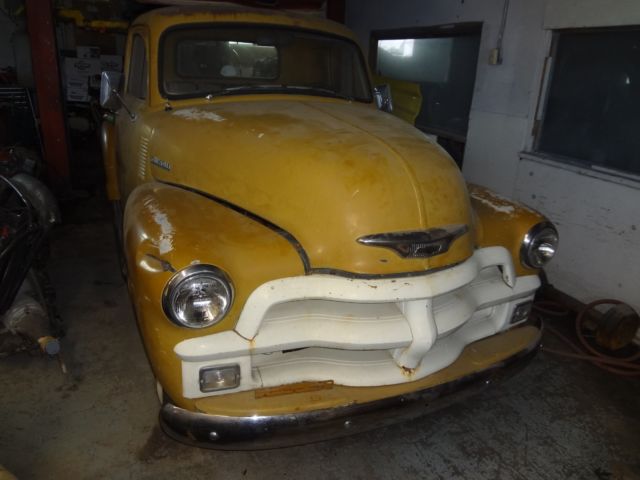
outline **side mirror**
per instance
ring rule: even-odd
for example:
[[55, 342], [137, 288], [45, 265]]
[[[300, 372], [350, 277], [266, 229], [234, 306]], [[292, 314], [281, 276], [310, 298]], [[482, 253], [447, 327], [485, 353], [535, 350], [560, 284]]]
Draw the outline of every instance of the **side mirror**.
[[122, 106], [132, 120], [136, 120], [136, 115], [129, 109], [118, 92], [122, 79], [122, 74], [119, 72], [107, 71], [103, 71], [101, 75], [100, 96], [100, 105], [104, 108], [113, 112], [115, 112]]
[[378, 109], [389, 113], [393, 112], [393, 104], [391, 94], [391, 90], [390, 85], [386, 84], [374, 87], [374, 95], [376, 103]]
[[115, 111], [119, 109], [121, 105], [120, 97], [118, 93], [117, 94], [121, 82], [122, 74], [118, 72], [108, 71], [103, 71], [101, 75], [100, 96], [100, 105], [104, 108], [113, 111]]

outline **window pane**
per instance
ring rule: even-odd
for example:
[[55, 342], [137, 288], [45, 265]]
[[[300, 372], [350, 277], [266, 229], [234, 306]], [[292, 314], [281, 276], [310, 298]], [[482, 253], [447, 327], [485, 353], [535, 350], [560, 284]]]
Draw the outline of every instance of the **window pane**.
[[147, 95], [147, 65], [145, 47], [144, 41], [140, 35], [134, 35], [133, 40], [130, 61], [129, 75], [127, 85], [127, 92], [138, 98], [144, 99]]
[[277, 49], [273, 46], [263, 46], [248, 42], [207, 40], [197, 40], [186, 38], [177, 43], [177, 75], [184, 77], [209, 77], [221, 79], [226, 78], [248, 78], [273, 79], [277, 78], [278, 66], [278, 60]]
[[640, 83], [640, 31], [618, 30], [616, 31], [564, 32], [557, 35], [557, 49], [538, 148], [541, 152], [565, 156], [590, 166], [599, 166], [636, 173], [640, 173]]
[[382, 76], [416, 83], [420, 85], [423, 98], [422, 108], [416, 120], [416, 126], [428, 130], [453, 133], [459, 136], [466, 136], [468, 117], [471, 104], [477, 64], [480, 34], [448, 37], [392, 39], [393, 40], [378, 40], [377, 73]]
[[360, 52], [356, 45], [348, 40], [316, 32], [273, 26], [218, 26], [212, 27], [199, 25], [170, 30], [163, 35], [160, 55], [162, 59], [161, 86], [163, 93], [169, 97], [192, 97], [222, 94], [226, 95], [252, 93], [286, 93], [342, 97], [369, 102], [371, 95], [366, 68]]
[[405, 81], [442, 84], [448, 82], [452, 48], [454, 38], [429, 38], [425, 39], [379, 40], [379, 45], [378, 67], [384, 76], [391, 76], [383, 72], [393, 73], [394, 77]]

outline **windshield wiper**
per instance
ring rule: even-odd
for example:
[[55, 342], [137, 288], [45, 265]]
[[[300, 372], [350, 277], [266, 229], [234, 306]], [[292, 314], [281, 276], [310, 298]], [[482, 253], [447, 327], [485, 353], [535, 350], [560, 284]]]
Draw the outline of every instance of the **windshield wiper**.
[[259, 85], [250, 84], [248, 85], [243, 85], [231, 87], [227, 87], [220, 91], [213, 93], [209, 93], [205, 98], [211, 98], [219, 96], [230, 95], [239, 93], [245, 91], [250, 91], [257, 90], [263, 93], [266, 90], [280, 91], [288, 88], [283, 85], [271, 85], [267, 84], [263, 85], [257, 84]]
[[353, 99], [352, 97], [342, 94], [333, 90], [321, 87], [301, 86], [287, 86], [286, 89], [299, 90], [303, 90], [316, 95], [342, 99], [352, 101]]

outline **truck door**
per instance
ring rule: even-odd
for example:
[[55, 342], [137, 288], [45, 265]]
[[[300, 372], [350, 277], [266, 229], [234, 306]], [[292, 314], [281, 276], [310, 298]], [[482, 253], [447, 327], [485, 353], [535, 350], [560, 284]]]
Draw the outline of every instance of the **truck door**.
[[146, 152], [150, 135], [145, 135], [145, 118], [148, 107], [149, 77], [148, 60], [148, 35], [144, 28], [130, 30], [127, 46], [125, 65], [125, 76], [123, 94], [123, 100], [130, 113], [124, 107], [119, 110], [116, 121], [118, 144], [117, 156], [118, 162], [118, 182], [122, 200], [124, 205], [128, 196], [135, 186], [144, 180], [147, 160]]

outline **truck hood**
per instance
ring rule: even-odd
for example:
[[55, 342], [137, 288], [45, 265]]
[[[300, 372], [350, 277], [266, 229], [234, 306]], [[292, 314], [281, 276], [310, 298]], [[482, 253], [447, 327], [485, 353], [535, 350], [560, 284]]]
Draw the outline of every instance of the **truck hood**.
[[[307, 97], [258, 99], [225, 99], [219, 102], [154, 113], [149, 123], [151, 133], [146, 170], [155, 179], [185, 186], [212, 195], [265, 219], [290, 233], [301, 245], [308, 256], [311, 268], [374, 275], [417, 272], [460, 262], [472, 255], [471, 215], [466, 186], [456, 165], [444, 151], [415, 128], [391, 115], [380, 112], [370, 105], [332, 100], [311, 100]], [[356, 239], [373, 234], [422, 230], [450, 225], [467, 225], [470, 231], [453, 242], [448, 252], [429, 258], [403, 258], [388, 248], [360, 244]]]

